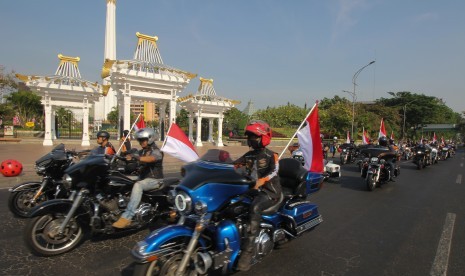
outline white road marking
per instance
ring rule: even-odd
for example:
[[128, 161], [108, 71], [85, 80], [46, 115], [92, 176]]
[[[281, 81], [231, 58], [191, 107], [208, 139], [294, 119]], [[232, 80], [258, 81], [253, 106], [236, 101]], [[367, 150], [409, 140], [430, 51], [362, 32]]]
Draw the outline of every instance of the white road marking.
[[431, 276], [447, 276], [448, 261], [450, 253], [451, 244], [453, 233], [454, 223], [455, 225], [456, 213], [448, 213], [444, 224], [440, 240], [438, 246], [435, 258], [430, 273]]
[[462, 176], [460, 173], [458, 176], [457, 174], [456, 184], [461, 184], [462, 180]]
[[463, 167], [463, 163], [462, 164], [461, 162], [460, 167]]

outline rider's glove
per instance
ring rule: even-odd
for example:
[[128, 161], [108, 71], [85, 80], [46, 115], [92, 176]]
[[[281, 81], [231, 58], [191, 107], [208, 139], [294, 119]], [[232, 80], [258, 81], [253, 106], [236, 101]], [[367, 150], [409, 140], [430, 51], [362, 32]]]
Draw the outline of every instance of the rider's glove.
[[254, 187], [254, 189], [260, 189], [258, 188], [265, 184], [266, 181], [263, 179], [258, 179], [257, 178], [256, 183]]

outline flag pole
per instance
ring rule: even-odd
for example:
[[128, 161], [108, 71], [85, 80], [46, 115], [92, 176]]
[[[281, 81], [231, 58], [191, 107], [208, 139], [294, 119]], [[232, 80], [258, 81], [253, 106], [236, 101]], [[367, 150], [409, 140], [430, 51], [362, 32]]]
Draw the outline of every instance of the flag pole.
[[[159, 148], [162, 149], [164, 147], [167, 141], [168, 136], [166, 136], [161, 147]], [[167, 135], [169, 133], [173, 124], [174, 123], [171, 123], [169, 128], [167, 132]]]
[[127, 139], [134, 127], [138, 121], [142, 113], [139, 113], [139, 114], [136, 119], [134, 123], [132, 125], [127, 136], [125, 138], [121, 144], [119, 148], [111, 160], [111, 162], [110, 162], [111, 164], [114, 160], [116, 156], [117, 155], [118, 155]]
[[279, 158], [280, 160], [282, 156], [286, 150], [289, 146], [290, 144], [297, 134], [297, 133], [306, 121], [309, 116], [316, 106], [318, 102], [319, 101], [317, 101], [306, 116], [300, 125], [297, 130], [294, 134], [290, 139], [288, 143], [283, 150], [279, 156]]

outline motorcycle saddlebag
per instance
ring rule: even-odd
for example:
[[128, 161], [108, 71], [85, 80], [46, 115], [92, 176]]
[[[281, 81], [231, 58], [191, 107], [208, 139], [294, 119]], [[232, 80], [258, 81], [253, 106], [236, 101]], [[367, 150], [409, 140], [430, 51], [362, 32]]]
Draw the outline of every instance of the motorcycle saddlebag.
[[314, 227], [322, 222], [322, 218], [319, 213], [317, 205], [305, 200], [299, 200], [297, 201], [292, 201], [285, 205], [281, 213], [284, 214], [287, 219], [293, 218], [292, 224], [297, 235], [304, 231]]

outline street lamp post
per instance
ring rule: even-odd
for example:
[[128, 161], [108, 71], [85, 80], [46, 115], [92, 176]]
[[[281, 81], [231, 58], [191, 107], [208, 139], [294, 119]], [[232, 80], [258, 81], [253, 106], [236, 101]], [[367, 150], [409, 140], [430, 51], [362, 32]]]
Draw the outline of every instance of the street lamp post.
[[411, 103], [415, 101], [416, 100], [413, 100], [409, 102], [404, 105], [404, 109], [403, 122], [402, 135], [402, 139], [403, 141], [405, 136], [405, 132], [406, 116], [406, 106]]
[[356, 90], [356, 79], [363, 69], [372, 64], [376, 62], [375, 61], [371, 61], [371, 62], [361, 68], [354, 74], [352, 79], [353, 87], [353, 92], [351, 92], [343, 90], [343, 92], [345, 92], [351, 94], [352, 96], [353, 101], [352, 102], [352, 137], [354, 137], [354, 127], [355, 109]]

